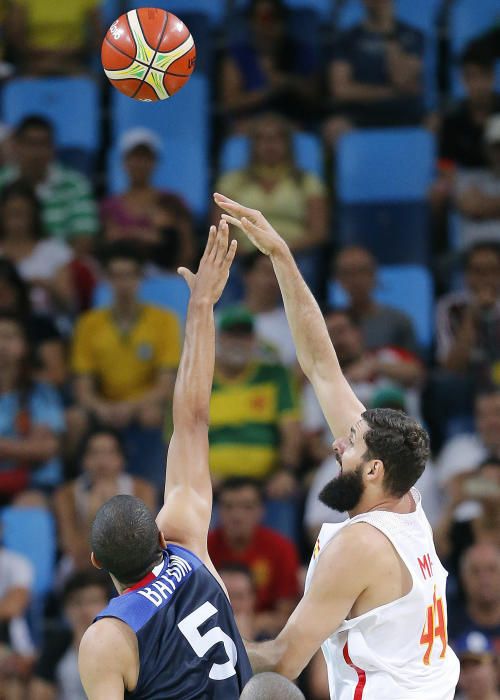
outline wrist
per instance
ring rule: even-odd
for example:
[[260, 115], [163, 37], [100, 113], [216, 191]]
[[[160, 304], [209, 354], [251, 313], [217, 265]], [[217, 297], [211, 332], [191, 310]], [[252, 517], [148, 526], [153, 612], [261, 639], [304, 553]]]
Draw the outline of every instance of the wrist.
[[293, 257], [290, 249], [288, 245], [284, 240], [280, 238], [276, 243], [274, 247], [269, 256], [273, 261], [282, 261]]

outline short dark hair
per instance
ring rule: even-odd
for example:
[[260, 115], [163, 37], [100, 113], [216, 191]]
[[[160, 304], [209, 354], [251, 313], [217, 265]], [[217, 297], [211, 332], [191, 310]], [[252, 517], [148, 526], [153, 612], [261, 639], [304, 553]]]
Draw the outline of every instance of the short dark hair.
[[102, 247], [99, 254], [99, 258], [104, 268], [109, 270], [109, 266], [116, 260], [125, 260], [135, 263], [138, 267], [142, 267], [144, 263], [144, 254], [140, 247], [135, 241], [120, 240], [108, 244]]
[[52, 142], [54, 138], [54, 128], [52, 123], [48, 119], [41, 115], [33, 114], [25, 117], [20, 121], [15, 130], [15, 136], [18, 138], [22, 138], [28, 130], [35, 128], [45, 130], [48, 134]]
[[252, 488], [258, 495], [261, 500], [263, 499], [263, 494], [262, 487], [259, 481], [250, 477], [240, 476], [234, 476], [236, 477], [231, 477], [225, 480], [219, 485], [217, 493], [218, 500], [224, 493], [238, 491], [247, 488]]
[[323, 314], [325, 319], [330, 316], [337, 315], [345, 317], [350, 323], [358, 328], [361, 326], [358, 319], [349, 307], [344, 307], [326, 306], [323, 311]]
[[62, 597], [63, 604], [66, 605], [74, 595], [85, 588], [97, 586], [102, 589], [105, 596], [108, 596], [110, 589], [108, 577], [102, 572], [95, 569], [88, 568], [88, 570], [80, 571], [72, 574], [67, 580], [63, 590]]
[[[30, 184], [21, 179], [19, 179], [6, 186], [2, 191], [0, 197], [0, 206], [3, 210], [8, 200], [12, 198], [18, 198], [26, 200], [30, 204], [32, 211], [32, 216], [33, 238], [39, 240], [44, 234], [42, 221], [41, 206], [40, 202], [34, 190]], [[0, 219], [0, 236], [4, 235], [3, 215]]]
[[460, 57], [460, 66], [463, 70], [467, 66], [472, 65], [477, 66], [486, 71], [493, 72], [495, 64], [495, 56], [489, 44], [482, 39], [470, 42], [465, 48]]
[[401, 497], [415, 484], [422, 474], [430, 455], [428, 434], [418, 422], [401, 411], [387, 408], [377, 408], [366, 410], [361, 416], [368, 425], [368, 429], [365, 433], [364, 438], [367, 448], [367, 459], [380, 459], [384, 465], [384, 486], [391, 495]]
[[247, 577], [251, 583], [253, 589], [256, 589], [256, 584], [255, 577], [250, 567], [243, 563], [234, 561], [226, 562], [223, 561], [218, 568], [218, 573], [222, 576], [226, 573], [232, 573], [241, 574]]
[[470, 264], [472, 259], [477, 253], [488, 252], [495, 254], [500, 262], [500, 245], [492, 241], [482, 241], [476, 243], [468, 248], [465, 252], [463, 257], [463, 261], [464, 269], [468, 268]]
[[98, 563], [121, 583], [132, 584], [140, 580], [161, 561], [162, 552], [159, 541], [159, 532], [154, 517], [142, 500], [130, 495], [117, 495], [110, 499], [98, 510], [92, 526], [91, 535], [92, 550]]

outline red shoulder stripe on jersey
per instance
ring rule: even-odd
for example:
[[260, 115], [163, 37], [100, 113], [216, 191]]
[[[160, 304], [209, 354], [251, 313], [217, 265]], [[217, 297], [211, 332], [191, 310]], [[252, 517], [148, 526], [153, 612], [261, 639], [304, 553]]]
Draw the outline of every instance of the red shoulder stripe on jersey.
[[143, 587], [156, 578], [155, 574], [153, 572], [149, 572], [148, 574], [139, 581], [134, 584], [123, 591], [122, 595], [127, 593], [138, 589]]
[[346, 663], [355, 670], [358, 676], [358, 682], [355, 689], [354, 693], [353, 700], [362, 700], [364, 688], [366, 683], [366, 676], [365, 671], [356, 666], [352, 661], [349, 655], [348, 643], [347, 640], [343, 648], [343, 656]]

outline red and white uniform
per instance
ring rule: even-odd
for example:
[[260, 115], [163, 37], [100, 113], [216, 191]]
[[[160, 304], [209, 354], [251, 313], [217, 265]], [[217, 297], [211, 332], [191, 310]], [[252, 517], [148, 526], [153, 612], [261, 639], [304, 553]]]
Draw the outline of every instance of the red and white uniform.
[[343, 528], [359, 522], [366, 522], [383, 532], [392, 544], [411, 574], [413, 583], [411, 591], [402, 598], [374, 609], [362, 615], [344, 621], [322, 646], [328, 670], [331, 700], [453, 700], [459, 673], [459, 661], [447, 642], [446, 571], [437, 557], [431, 529], [421, 505], [420, 493], [414, 488], [411, 492], [416, 504], [415, 512], [408, 514], [398, 514], [383, 510], [361, 514], [342, 523], [323, 525], [315, 548], [306, 579], [306, 591], [309, 586], [319, 558], [331, 539]]

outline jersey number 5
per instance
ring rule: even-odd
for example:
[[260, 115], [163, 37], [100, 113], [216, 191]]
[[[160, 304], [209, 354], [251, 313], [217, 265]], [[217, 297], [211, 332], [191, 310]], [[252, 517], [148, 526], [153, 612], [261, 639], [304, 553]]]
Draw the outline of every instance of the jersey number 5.
[[228, 657], [228, 661], [222, 664], [216, 663], [212, 665], [208, 676], [213, 680], [224, 680], [236, 674], [235, 667], [237, 660], [237, 651], [236, 646], [231, 638], [218, 626], [210, 629], [205, 634], [201, 635], [198, 628], [207, 620], [216, 615], [218, 611], [211, 603], [207, 601], [178, 623], [178, 627], [193, 649], [199, 658], [203, 658], [207, 651], [222, 641], [226, 653]]
[[437, 597], [436, 588], [434, 588], [433, 604], [428, 606], [426, 613], [426, 619], [420, 641], [420, 645], [427, 645], [423, 660], [424, 665], [429, 665], [435, 638], [440, 638], [442, 645], [442, 650], [439, 658], [442, 659], [446, 656], [447, 640], [446, 623], [442, 597]]

